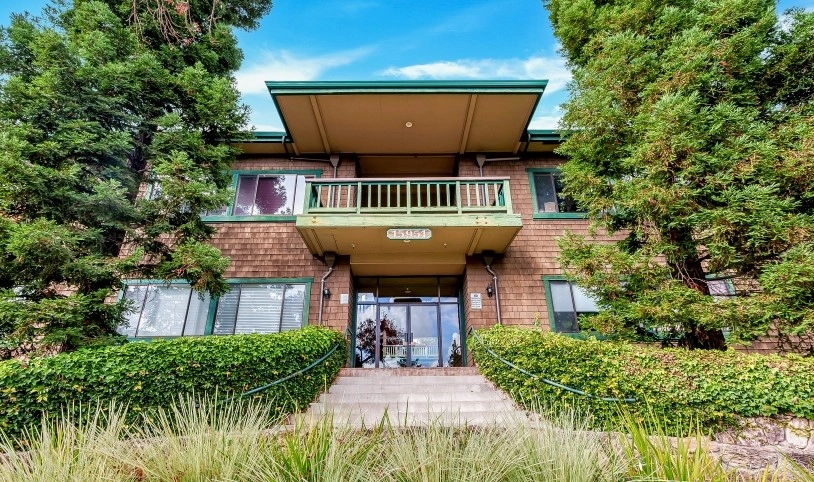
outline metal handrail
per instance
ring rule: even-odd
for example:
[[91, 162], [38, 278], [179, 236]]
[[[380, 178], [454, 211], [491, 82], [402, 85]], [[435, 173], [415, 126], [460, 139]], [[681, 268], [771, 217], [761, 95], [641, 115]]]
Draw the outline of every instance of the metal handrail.
[[470, 327], [468, 331], [484, 348], [488, 353], [506, 365], [517, 370], [522, 373], [535, 379], [539, 380], [548, 385], [576, 394], [590, 398], [592, 398], [607, 402], [619, 402], [632, 403], [638, 401], [634, 398], [626, 398], [604, 397], [591, 394], [539, 376], [528, 371], [503, 358], [488, 347], [482, 339], [478, 335], [474, 327]]
[[302, 369], [292, 373], [282, 378], [270, 383], [250, 390], [235, 396], [227, 398], [220, 403], [222, 403], [252, 395], [266, 390], [272, 387], [304, 373], [318, 365], [332, 355], [342, 344], [337, 343], [330, 351], [319, 359], [308, 366]]

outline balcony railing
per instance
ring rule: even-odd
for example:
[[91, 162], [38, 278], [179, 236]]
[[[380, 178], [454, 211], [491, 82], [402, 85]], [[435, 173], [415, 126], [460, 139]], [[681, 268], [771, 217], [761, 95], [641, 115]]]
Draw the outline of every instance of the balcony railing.
[[335, 214], [344, 213], [367, 214], [455, 214], [488, 213], [512, 214], [509, 180], [503, 178], [479, 177], [475, 178], [380, 179], [307, 179], [304, 214]]

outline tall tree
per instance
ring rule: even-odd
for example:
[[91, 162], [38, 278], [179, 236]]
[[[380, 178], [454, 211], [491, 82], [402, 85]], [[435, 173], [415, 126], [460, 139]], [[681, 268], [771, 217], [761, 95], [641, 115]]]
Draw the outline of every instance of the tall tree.
[[[590, 322], [600, 330], [628, 333], [656, 327], [673, 329], [692, 348], [725, 348], [722, 328], [731, 328], [737, 340], [751, 339], [775, 326], [786, 333], [799, 334], [814, 330], [814, 72], [814, 13], [791, 11], [778, 20], [773, 0], [615, 0], [550, 0], [546, 6], [573, 75], [570, 100], [566, 103], [562, 128], [573, 131], [558, 151], [569, 158], [563, 169], [566, 192], [588, 211], [596, 226], [610, 232], [628, 233], [624, 241], [611, 245], [596, 245], [577, 235], [561, 239], [561, 263], [574, 280], [597, 296], [605, 311]], [[710, 296], [710, 279], [734, 285], [739, 296], [722, 300]]]
[[[239, 137], [247, 119], [247, 108], [241, 104], [232, 75], [243, 59], [232, 31], [233, 27], [252, 28], [271, 6], [271, 0], [58, 0], [38, 18], [14, 14], [9, 27], [0, 30], [0, 280], [0, 352], [10, 353], [37, 344], [67, 348], [113, 340], [127, 302], [105, 303], [126, 277], [185, 279], [197, 289], [217, 295], [227, 289], [222, 275], [229, 261], [207, 243], [214, 230], [200, 221], [199, 213], [227, 203], [228, 170], [237, 154], [229, 142]], [[148, 186], [148, 196], [139, 195], [139, 186]]]

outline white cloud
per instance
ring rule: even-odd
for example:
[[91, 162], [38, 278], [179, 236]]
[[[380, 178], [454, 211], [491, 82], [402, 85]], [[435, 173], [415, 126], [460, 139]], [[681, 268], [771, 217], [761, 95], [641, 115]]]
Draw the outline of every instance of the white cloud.
[[469, 59], [453, 61], [442, 61], [424, 64], [419, 64], [402, 67], [392, 67], [381, 73], [388, 76], [410, 79], [544, 79], [549, 80], [546, 93], [552, 93], [564, 88], [571, 78], [570, 73], [565, 64], [565, 60], [559, 57], [532, 56], [525, 59]]
[[558, 129], [560, 120], [563, 118], [564, 111], [558, 106], [547, 109], [542, 109], [542, 113], [538, 108], [537, 115], [533, 116], [529, 124], [529, 129]]
[[537, 116], [533, 118], [529, 124], [529, 129], [535, 130], [538, 129], [559, 129], [559, 122], [563, 116], [549, 115], [545, 115], [543, 116]]
[[236, 77], [238, 89], [245, 95], [252, 94], [266, 93], [265, 81], [308, 81], [317, 79], [326, 71], [336, 67], [350, 64], [369, 54], [374, 49], [367, 47], [310, 57], [299, 57], [288, 51], [268, 52], [260, 57], [264, 60], [243, 67], [237, 72]]

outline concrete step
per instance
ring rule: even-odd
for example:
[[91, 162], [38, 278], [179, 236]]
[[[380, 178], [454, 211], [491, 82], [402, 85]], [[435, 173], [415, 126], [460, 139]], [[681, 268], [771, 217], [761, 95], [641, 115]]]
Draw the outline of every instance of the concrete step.
[[330, 392], [321, 394], [317, 402], [324, 403], [351, 403], [355, 402], [376, 403], [389, 402], [393, 403], [420, 402], [434, 403], [451, 402], [493, 402], [497, 403], [507, 401], [508, 397], [498, 391], [466, 391], [461, 390], [445, 392], [431, 391], [423, 393], [418, 393], [414, 391], [407, 393], [382, 392], [378, 393], [365, 393], [363, 397], [359, 397], [360, 393], [355, 391], [347, 392]]
[[314, 403], [310, 405], [309, 411], [316, 413], [349, 413], [353, 412], [360, 413], [375, 413], [396, 410], [403, 412], [430, 413], [447, 413], [496, 412], [514, 410], [514, 406], [509, 401], [468, 401], [430, 402], [413, 401], [402, 403], [385, 401], [381, 402], [354, 401], [341, 403]]
[[449, 394], [462, 393], [480, 393], [494, 391], [494, 388], [485, 382], [480, 384], [460, 384], [456, 383], [443, 385], [412, 385], [408, 384], [390, 385], [381, 384], [377, 385], [356, 385], [336, 384], [330, 387], [328, 391], [329, 394], [355, 394], [361, 396], [372, 394], [420, 394], [445, 393]]
[[333, 385], [380, 385], [384, 384], [392, 386], [403, 385], [432, 385], [443, 386], [451, 383], [466, 384], [471, 384], [488, 383], [485, 378], [479, 375], [439, 376], [432, 375], [416, 376], [390, 376], [384, 374], [376, 376], [355, 376], [347, 377], [339, 376]]
[[519, 425], [529, 423], [525, 413], [520, 411], [504, 412], [478, 412], [456, 413], [447, 412], [439, 413], [427, 413], [392, 411], [385, 412], [355, 413], [335, 413], [331, 415], [309, 412], [292, 416], [291, 425], [301, 424], [312, 425], [325, 421], [323, 417], [328, 416], [334, 426], [366, 427], [368, 428], [383, 424], [391, 426], [419, 426], [436, 425], [453, 426], [474, 425], [479, 426], [502, 425]]
[[408, 369], [342, 369], [334, 384], [311, 405], [306, 413], [292, 416], [292, 423], [318, 423], [327, 419], [335, 425], [370, 427], [383, 423], [390, 426], [409, 426], [439, 424], [451, 426], [464, 425], [500, 425], [529, 423], [525, 412], [517, 409], [509, 398], [478, 373], [476, 368], [462, 368]]

